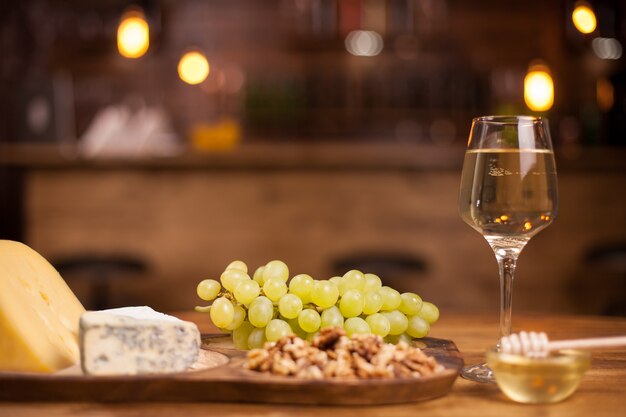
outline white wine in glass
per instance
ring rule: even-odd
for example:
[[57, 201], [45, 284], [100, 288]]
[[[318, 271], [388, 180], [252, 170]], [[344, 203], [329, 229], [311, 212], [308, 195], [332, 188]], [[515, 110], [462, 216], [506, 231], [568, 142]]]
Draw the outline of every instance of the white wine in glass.
[[[500, 337], [509, 335], [511, 330], [512, 287], [517, 258], [529, 239], [553, 222], [557, 214], [558, 202], [557, 179], [554, 157], [547, 120], [539, 117], [521, 116], [488, 116], [474, 119], [465, 156], [459, 198], [459, 210], [463, 220], [483, 235], [495, 253], [499, 268], [501, 297], [500, 318]], [[468, 379], [483, 382], [493, 382], [492, 370], [484, 363], [463, 367], [462, 376]]]

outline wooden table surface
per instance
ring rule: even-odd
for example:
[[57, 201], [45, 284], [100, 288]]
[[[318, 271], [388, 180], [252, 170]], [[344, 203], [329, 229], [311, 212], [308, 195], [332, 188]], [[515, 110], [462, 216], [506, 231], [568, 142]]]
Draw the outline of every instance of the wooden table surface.
[[[299, 417], [329, 415], [335, 417], [360, 415], [358, 417], [377, 416], [426, 416], [430, 417], [460, 415], [467, 416], [569, 416], [624, 416], [626, 412], [626, 348], [594, 352], [591, 367], [578, 390], [573, 396], [561, 403], [548, 405], [525, 405], [515, 403], [505, 398], [499, 391], [496, 385], [475, 383], [458, 378], [450, 394], [441, 398], [424, 402], [400, 405], [369, 407], [307, 407], [252, 404], [204, 403], [134, 403], [112, 404], [86, 403], [0, 403], [0, 416], [13, 417], [27, 416], [50, 417], [71, 415], [92, 416], [161, 416], [182, 415], [186, 417], [199, 416], [243, 416], [260, 415], [276, 417], [298, 415]], [[497, 316], [466, 314], [447, 314], [432, 328], [431, 336], [454, 340], [468, 363], [480, 361], [486, 348], [494, 343], [497, 336]], [[515, 330], [546, 330], [553, 339], [621, 335], [626, 334], [626, 318], [616, 318], [572, 316], [546, 316], [514, 315], [514, 326]], [[191, 313], [178, 315], [197, 322], [204, 333], [212, 330], [207, 316]]]

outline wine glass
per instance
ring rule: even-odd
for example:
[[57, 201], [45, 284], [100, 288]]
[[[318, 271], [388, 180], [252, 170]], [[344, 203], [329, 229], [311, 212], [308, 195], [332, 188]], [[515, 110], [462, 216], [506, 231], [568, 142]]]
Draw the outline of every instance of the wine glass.
[[[474, 118], [464, 161], [459, 199], [459, 210], [464, 221], [483, 235], [493, 250], [499, 267], [501, 300], [500, 313], [500, 337], [509, 335], [511, 330], [512, 286], [517, 258], [530, 238], [553, 222], [557, 214], [558, 198], [556, 168], [547, 120], [541, 117], [521, 116], [489, 116]], [[461, 375], [468, 379], [481, 382], [493, 382], [493, 373], [485, 363], [463, 367]]]

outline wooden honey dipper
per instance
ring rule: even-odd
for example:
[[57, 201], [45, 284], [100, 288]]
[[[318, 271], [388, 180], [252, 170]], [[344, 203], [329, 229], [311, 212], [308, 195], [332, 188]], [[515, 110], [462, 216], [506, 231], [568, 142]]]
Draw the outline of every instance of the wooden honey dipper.
[[513, 334], [501, 338], [499, 346], [501, 352], [516, 354], [532, 357], [545, 357], [552, 351], [556, 351], [566, 349], [593, 349], [626, 346], [626, 336], [621, 336], [598, 338], [592, 338], [554, 341], [549, 341], [545, 332], [528, 332], [522, 331], [518, 334]]

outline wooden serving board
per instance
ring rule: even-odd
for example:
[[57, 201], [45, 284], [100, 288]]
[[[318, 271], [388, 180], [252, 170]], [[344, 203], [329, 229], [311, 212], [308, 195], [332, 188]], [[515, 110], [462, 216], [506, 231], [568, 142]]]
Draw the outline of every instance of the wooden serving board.
[[245, 369], [242, 365], [246, 352], [233, 349], [226, 336], [220, 335], [208, 335], [203, 337], [203, 351], [198, 363], [187, 372], [162, 375], [122, 376], [95, 376], [83, 375], [78, 367], [73, 367], [54, 374], [16, 373], [0, 372], [0, 401], [85, 401], [108, 402], [177, 401], [238, 402], [323, 405], [375, 405], [414, 402], [439, 397], [448, 394], [464, 363], [453, 341], [424, 337], [416, 345], [423, 348], [427, 354], [433, 356], [446, 368], [443, 373], [418, 379], [330, 380], [319, 381], [269, 375]]

